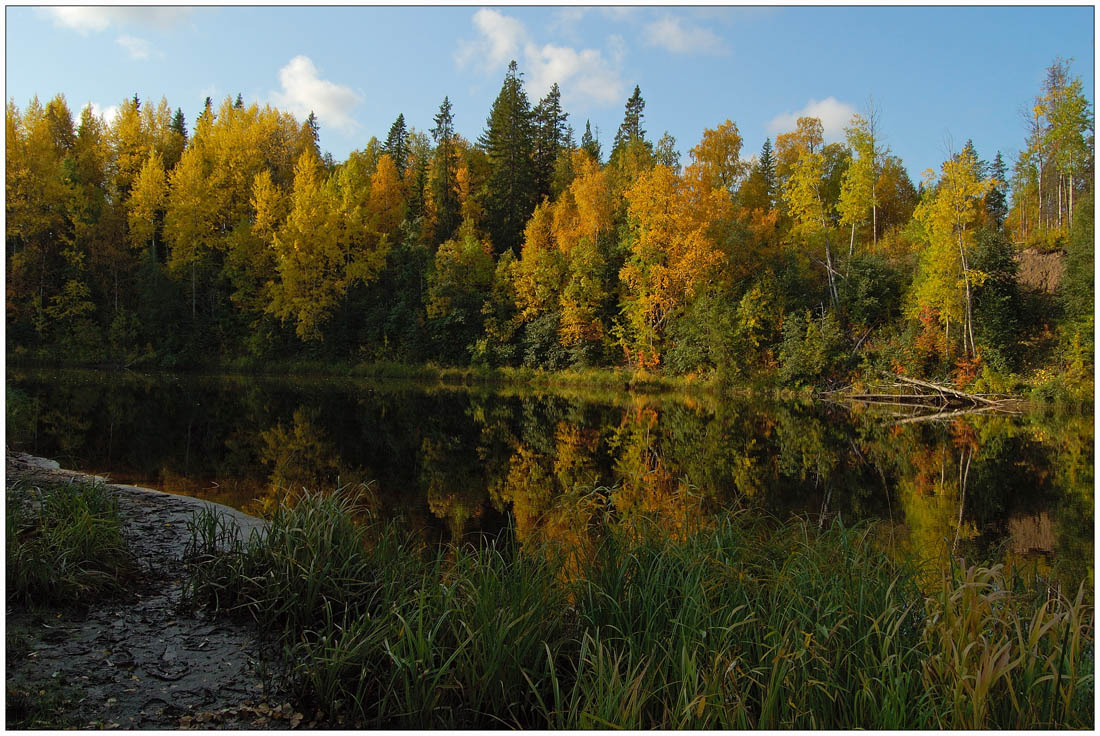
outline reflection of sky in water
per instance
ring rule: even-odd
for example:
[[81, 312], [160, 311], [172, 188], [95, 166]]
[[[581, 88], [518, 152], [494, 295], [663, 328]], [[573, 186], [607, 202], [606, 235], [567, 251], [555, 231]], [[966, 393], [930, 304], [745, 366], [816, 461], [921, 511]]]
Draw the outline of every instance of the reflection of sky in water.
[[63, 466], [105, 472], [115, 479], [214, 499], [248, 510], [258, 510], [284, 492], [366, 484], [364, 493], [377, 513], [399, 515], [440, 538], [498, 529], [512, 516], [519, 538], [552, 536], [581, 543], [598, 512], [653, 517], [673, 529], [722, 509], [739, 507], [785, 519], [793, 515], [852, 524], [868, 519], [884, 520], [881, 532], [890, 542], [945, 561], [948, 550], [972, 560], [982, 557], [1045, 569], [1053, 562], [1082, 574], [1092, 567], [1092, 417], [979, 417], [903, 426], [839, 407], [631, 396], [535, 395], [512, 390], [497, 394], [329, 379], [268, 379], [13, 371], [9, 373], [8, 446], [58, 459]]

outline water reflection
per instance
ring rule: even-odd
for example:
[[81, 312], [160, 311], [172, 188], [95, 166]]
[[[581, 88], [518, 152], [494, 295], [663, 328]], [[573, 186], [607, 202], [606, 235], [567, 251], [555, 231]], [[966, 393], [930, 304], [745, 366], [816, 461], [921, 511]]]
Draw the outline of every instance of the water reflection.
[[500, 529], [511, 517], [518, 540], [554, 540], [575, 554], [585, 554], [599, 537], [602, 517], [655, 519], [669, 534], [682, 535], [720, 509], [740, 508], [785, 518], [796, 513], [818, 522], [882, 519], [891, 546], [946, 565], [950, 557], [1003, 561], [1010, 566], [1078, 578], [1092, 574], [1093, 472], [1091, 416], [960, 417], [949, 423], [897, 424], [863, 410], [829, 405], [616, 395], [590, 396], [433, 389], [404, 384], [373, 385], [347, 380], [283, 380], [223, 377], [143, 376], [118, 373], [18, 371], [9, 372], [8, 446], [57, 459], [65, 466], [106, 473], [114, 479], [204, 497], [258, 513], [304, 488], [356, 487], [378, 514], [400, 516], [428, 539], [451, 539]]

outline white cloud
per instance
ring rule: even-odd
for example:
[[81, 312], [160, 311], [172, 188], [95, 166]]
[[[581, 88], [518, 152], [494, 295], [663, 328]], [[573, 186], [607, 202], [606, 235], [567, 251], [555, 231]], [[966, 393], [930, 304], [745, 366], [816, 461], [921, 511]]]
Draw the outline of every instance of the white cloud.
[[135, 6], [123, 7], [68, 6], [46, 8], [42, 9], [58, 26], [68, 28], [85, 35], [91, 32], [101, 32], [113, 25], [126, 25], [130, 24], [156, 27], [166, 30], [178, 25], [180, 21], [191, 13], [194, 8], [180, 7], [167, 7]]
[[143, 60], [148, 59], [153, 51], [152, 43], [144, 39], [127, 35], [122, 35], [115, 41], [121, 46], [127, 50], [132, 58], [136, 60]]
[[578, 37], [578, 27], [580, 23], [590, 11], [590, 8], [575, 6], [560, 7], [553, 13], [551, 22], [548, 26], [548, 32], [561, 34], [575, 41]]
[[118, 105], [112, 105], [105, 108], [94, 102], [87, 103], [91, 107], [93, 115], [102, 118], [110, 126], [118, 116], [120, 109]]
[[527, 32], [521, 21], [494, 10], [482, 8], [474, 14], [473, 22], [482, 37], [476, 41], [461, 41], [456, 57], [461, 67], [479, 59], [485, 69], [494, 69], [518, 57], [521, 44], [527, 39]]
[[798, 117], [815, 117], [821, 120], [823, 128], [824, 137], [827, 142], [834, 142], [844, 139], [844, 128], [849, 124], [852, 117], [857, 111], [853, 106], [839, 101], [831, 96], [820, 101], [811, 99], [807, 105], [799, 111], [781, 114], [772, 119], [768, 125], [768, 129], [773, 135], [792, 131], [796, 128]]
[[618, 73], [604, 58], [600, 50], [590, 49], [577, 50], [572, 48], [547, 44], [541, 47], [528, 46], [525, 51], [525, 60], [532, 70], [526, 81], [531, 98], [538, 99], [545, 95], [555, 81], [562, 89], [563, 99], [583, 98], [600, 104], [612, 104], [624, 97], [624, 84]]
[[704, 28], [685, 25], [680, 17], [666, 16], [646, 25], [644, 31], [644, 37], [647, 45], [660, 47], [674, 53], [693, 53], [724, 54], [726, 49], [721, 39], [711, 31]]
[[492, 73], [499, 70], [512, 59], [521, 60], [528, 95], [534, 100], [541, 99], [555, 82], [560, 86], [564, 101], [587, 101], [603, 104], [618, 102], [623, 96], [625, 85], [620, 76], [619, 67], [625, 54], [625, 44], [619, 35], [608, 37], [607, 53], [599, 49], [582, 49], [549, 43], [539, 45], [521, 21], [492, 9], [481, 9], [474, 14], [473, 23], [479, 35], [478, 39], [460, 41], [455, 59], [461, 67], [475, 65], [484, 73]]
[[321, 79], [317, 68], [309, 58], [299, 54], [278, 72], [282, 90], [272, 93], [272, 98], [277, 106], [293, 113], [303, 120], [312, 110], [322, 125], [329, 125], [346, 133], [354, 131], [359, 125], [350, 115], [350, 109], [364, 101], [362, 97], [348, 86]]

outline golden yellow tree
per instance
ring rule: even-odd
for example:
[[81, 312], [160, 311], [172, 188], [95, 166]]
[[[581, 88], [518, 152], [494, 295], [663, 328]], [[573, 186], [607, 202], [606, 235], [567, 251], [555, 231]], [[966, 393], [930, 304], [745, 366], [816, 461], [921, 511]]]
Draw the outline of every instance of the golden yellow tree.
[[930, 169], [925, 173], [926, 187], [930, 192], [920, 203], [914, 213], [914, 218], [923, 226], [928, 245], [921, 254], [921, 268], [915, 287], [915, 304], [917, 312], [926, 307], [936, 310], [949, 340], [951, 321], [961, 322], [963, 353], [971, 359], [976, 353], [973, 330], [972, 287], [984, 282], [985, 274], [970, 268], [968, 255], [974, 245], [974, 229], [981, 219], [983, 198], [992, 184], [978, 177], [977, 163], [971, 150], [964, 150], [943, 163], [939, 178]]
[[835, 307], [838, 301], [838, 293], [834, 277], [837, 273], [834, 266], [831, 246], [830, 209], [822, 193], [827, 162], [824, 154], [823, 127], [818, 118], [799, 117], [796, 131], [777, 137], [776, 147], [781, 175], [785, 173], [786, 177], [782, 187], [782, 198], [793, 221], [791, 235], [811, 246], [821, 241], [824, 245], [826, 259], [825, 264], [830, 296]]
[[688, 184], [667, 167], [659, 165], [642, 174], [625, 195], [633, 228], [630, 257], [619, 274], [626, 289], [623, 306], [625, 321], [619, 336], [629, 358], [642, 368], [659, 364], [664, 331], [671, 317], [695, 295], [696, 289], [714, 275], [723, 257], [713, 234], [715, 228], [732, 216], [732, 205], [728, 192], [723, 189]]
[[128, 203], [128, 220], [131, 245], [136, 249], [148, 246], [155, 251], [155, 240], [157, 219], [165, 205], [167, 189], [166, 177], [160, 155], [155, 153], [146, 160], [133, 185]]

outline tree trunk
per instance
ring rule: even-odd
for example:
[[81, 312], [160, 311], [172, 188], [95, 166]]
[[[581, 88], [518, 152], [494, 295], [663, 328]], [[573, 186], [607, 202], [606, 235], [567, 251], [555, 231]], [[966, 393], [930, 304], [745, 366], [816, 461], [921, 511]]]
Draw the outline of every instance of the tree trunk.
[[196, 316], [196, 270], [194, 261], [192, 261], [191, 266], [192, 296], [192, 319], [195, 320]]
[[830, 291], [830, 295], [835, 309], [838, 305], [839, 300], [835, 282], [834, 273], [831, 257], [831, 250], [828, 236], [825, 241], [828, 282]]
[[1063, 178], [1060, 174], [1058, 177], [1057, 198], [1057, 223], [1059, 228], [1061, 228], [1063, 221], [1062, 215], [1063, 195]]
[[[963, 335], [964, 352], [968, 358], [973, 357], [973, 352], [975, 348], [973, 333], [972, 308], [972, 300], [971, 291], [969, 283], [969, 272], [961, 235], [960, 231], [958, 242], [963, 273], [966, 299], [965, 304], [965, 327]], [[966, 346], [968, 335], [970, 343], [969, 351]]]
[[877, 171], [872, 181], [872, 223], [873, 245], [877, 245], [877, 208], [876, 189]]
[[1072, 227], [1074, 203], [1074, 178], [1071, 173], [1069, 177], [1069, 226]]
[[1043, 200], [1042, 195], [1042, 160], [1040, 155], [1039, 159], [1038, 172], [1038, 217], [1037, 226], [1041, 229], [1043, 224], [1042, 211]]

